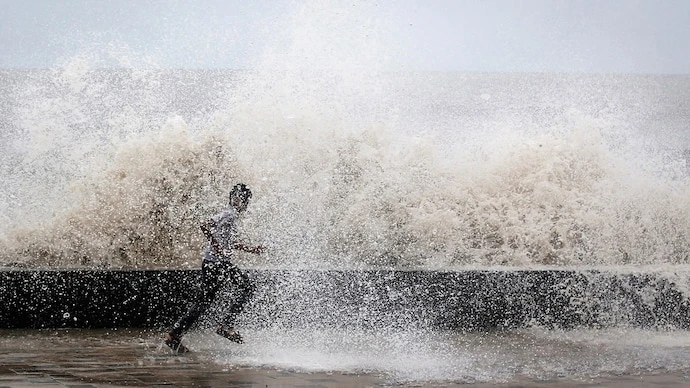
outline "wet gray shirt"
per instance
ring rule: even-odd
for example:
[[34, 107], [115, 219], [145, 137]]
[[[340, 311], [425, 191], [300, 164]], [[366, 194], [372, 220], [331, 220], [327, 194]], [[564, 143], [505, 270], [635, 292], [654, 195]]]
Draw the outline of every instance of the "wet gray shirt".
[[237, 242], [237, 224], [238, 212], [231, 205], [219, 212], [210, 218], [215, 224], [215, 228], [211, 230], [211, 232], [220, 245], [224, 253], [223, 257], [218, 255], [209, 242], [205, 251], [204, 260], [214, 262], [221, 260], [222, 261], [228, 261], [233, 259], [234, 255], [232, 247]]

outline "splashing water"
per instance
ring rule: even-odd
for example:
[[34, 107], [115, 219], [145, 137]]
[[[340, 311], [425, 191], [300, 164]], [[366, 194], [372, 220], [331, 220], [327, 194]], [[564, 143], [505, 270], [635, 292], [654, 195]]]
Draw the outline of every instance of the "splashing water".
[[[690, 196], [689, 161], [690, 79], [686, 76], [541, 74], [499, 74], [402, 71], [385, 60], [395, 47], [368, 14], [370, 6], [317, 2], [305, 4], [277, 26], [279, 33], [266, 32], [271, 42], [252, 70], [163, 70], [129, 57], [112, 59], [123, 68], [103, 69], [89, 52], [47, 70], [0, 70], [0, 267], [197, 268], [204, 242], [197, 225], [227, 203], [227, 190], [237, 181], [247, 182], [255, 193], [241, 227], [243, 238], [269, 248], [263, 256], [240, 256], [240, 265], [264, 268], [421, 268], [442, 269], [505, 267], [513, 269], [615, 267], [628, 266], [668, 277], [687, 296], [687, 269], [690, 240]], [[687, 332], [621, 329], [614, 318], [611, 330], [546, 331], [539, 328], [485, 334], [377, 328], [377, 333], [304, 330], [291, 338], [278, 328], [245, 329], [250, 348], [225, 352], [203, 332], [190, 333], [192, 346], [210, 352], [218, 363], [321, 371], [388, 372], [398, 381], [512, 381], [516, 378], [588, 377], [594, 374], [687, 369]], [[646, 339], [644, 344], [625, 342], [625, 338]], [[593, 308], [582, 300], [584, 313]]]
[[[649, 164], [626, 159], [632, 144], [611, 143], [615, 136], [641, 136], [632, 127], [625, 133], [604, 118], [591, 118], [580, 112], [566, 111], [548, 127], [468, 129], [481, 119], [458, 117], [441, 130], [410, 130], [400, 112], [385, 122], [380, 111], [361, 113], [370, 100], [358, 97], [351, 102], [357, 112], [338, 112], [346, 107], [327, 100], [320, 103], [285, 96], [285, 104], [253, 97], [212, 112], [158, 112], [167, 102], [150, 104], [161, 95], [138, 100], [129, 95], [140, 80], [132, 71], [88, 71], [64, 86], [68, 68], [60, 72], [20, 74], [28, 79], [15, 104], [15, 126], [6, 146], [3, 203], [6, 226], [2, 229], [4, 262], [20, 261], [32, 266], [58, 265], [63, 266], [99, 265], [111, 267], [172, 267], [195, 262], [203, 243], [196, 225], [225, 202], [227, 188], [238, 179], [251, 184], [257, 195], [243, 226], [248, 238], [270, 247], [269, 255], [250, 263], [259, 266], [373, 266], [442, 268], [464, 266], [600, 265], [686, 263], [690, 227], [688, 182], [670, 150], [662, 156], [636, 153]], [[216, 93], [214, 77], [230, 84], [211, 105], [220, 106], [224, 96], [243, 89], [241, 74], [175, 74], [175, 78], [201, 78], [207, 96]], [[446, 107], [438, 121], [448, 121], [454, 112]], [[410, 75], [426, 88], [432, 88], [424, 76]], [[414, 100], [405, 102], [410, 109], [424, 109]], [[151, 80], [168, 77], [162, 72], [151, 72]], [[112, 78], [132, 84], [121, 90]], [[480, 74], [471, 81], [480, 85], [486, 81]], [[125, 101], [139, 101], [143, 110], [133, 106]], [[482, 98], [474, 109], [485, 109]], [[326, 82], [316, 74], [313, 83]], [[462, 86], [466, 75], [454, 80]], [[430, 128], [440, 124], [430, 119]]]
[[321, 372], [344, 371], [348, 373], [370, 373], [381, 374], [394, 383], [417, 385], [424, 381], [431, 384], [514, 383], [524, 379], [531, 381], [590, 381], [599, 377], [642, 374], [649, 370], [683, 373], [687, 365], [688, 345], [681, 332], [651, 332], [631, 329], [556, 331], [534, 328], [506, 333], [477, 333], [398, 331], [369, 333], [365, 332], [321, 331], [298, 332], [291, 336], [268, 330], [248, 331], [248, 345], [241, 348], [216, 342], [210, 333], [198, 332], [190, 336], [190, 343], [207, 358], [222, 365], [265, 367], [302, 372]]
[[[497, 266], [511, 267], [687, 264], [690, 239], [690, 189], [683, 152], [689, 108], [683, 94], [689, 78], [653, 76], [470, 74], [387, 71], [385, 53], [396, 48], [386, 43], [386, 31], [372, 32], [379, 25], [365, 17], [368, 7], [346, 9], [331, 4], [307, 5], [291, 15], [254, 69], [248, 71], [158, 70], [149, 67], [102, 70], [90, 55], [77, 56], [61, 66], [45, 71], [3, 71], [6, 88], [3, 128], [1, 260], [4, 265], [131, 268], [196, 267], [203, 243], [197, 224], [226, 203], [226, 191], [236, 181], [248, 182], [256, 194], [242, 226], [244, 237], [270, 248], [265, 256], [243, 258], [245, 265], [261, 267], [399, 267], [446, 268]], [[351, 35], [339, 34], [354, 23], [359, 26]], [[336, 8], [341, 18], [327, 19]]]

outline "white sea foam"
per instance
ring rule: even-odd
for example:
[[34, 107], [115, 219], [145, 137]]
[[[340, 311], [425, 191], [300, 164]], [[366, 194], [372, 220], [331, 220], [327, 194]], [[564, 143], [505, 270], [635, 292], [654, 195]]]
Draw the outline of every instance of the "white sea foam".
[[[203, 243], [197, 224], [226, 203], [226, 190], [237, 181], [247, 182], [256, 193], [242, 228], [246, 238], [269, 248], [263, 257], [244, 257], [244, 265], [263, 267], [419, 267], [423, 268], [647, 265], [688, 264], [690, 236], [690, 187], [682, 151], [686, 146], [688, 106], [677, 85], [690, 83], [687, 77], [535, 74], [467, 74], [388, 71], [378, 60], [394, 47], [366, 21], [366, 8], [317, 3], [296, 10], [253, 69], [246, 71], [165, 71], [134, 65], [129, 51], [122, 70], [102, 70], [90, 55], [81, 55], [46, 72], [17, 72], [6, 76], [22, 80], [7, 96], [11, 107], [0, 199], [4, 223], [0, 230], [2, 263], [18, 262], [29, 266], [196, 267]], [[357, 34], [340, 35], [354, 23]], [[324, 17], [336, 11], [340, 18]]]
[[[401, 114], [391, 110], [390, 120], [382, 120], [384, 107], [362, 109], [378, 100], [360, 96], [344, 105], [326, 91], [336, 89], [330, 76], [310, 75], [313, 96], [302, 90], [290, 99], [290, 92], [256, 88], [213, 112], [159, 112], [149, 102], [162, 96], [130, 101], [131, 89], [114, 87], [114, 74], [124, 83], [140, 82], [132, 73], [85, 72], [78, 79], [77, 86], [65, 83], [64, 71], [45, 74], [29, 85], [16, 111], [22, 133], [11, 140], [14, 152], [11, 168], [5, 172], [5, 260], [32, 260], [32, 265], [93, 265], [135, 267], [195, 265], [202, 242], [196, 225], [225, 202], [225, 190], [238, 179], [251, 184], [256, 194], [243, 228], [250, 239], [269, 247], [267, 256], [248, 259], [247, 265], [300, 267], [415, 266], [438, 268], [496, 265], [523, 267], [548, 264], [557, 266], [687, 264], [690, 223], [689, 187], [680, 160], [677, 166], [663, 164], [662, 158], [639, 153], [632, 159], [629, 144], [613, 143], [612, 138], [641, 136], [632, 126], [627, 134], [606, 119], [572, 111], [540, 127], [510, 129], [506, 120], [492, 133], [479, 127], [474, 134], [462, 116], [438, 131], [399, 129]], [[241, 91], [260, 75], [252, 74], [220, 95]], [[303, 74], [269, 74], [261, 77], [292, 78], [305, 79]], [[497, 109], [488, 120], [498, 121], [502, 113]], [[416, 101], [406, 101], [407, 107], [418, 108]], [[641, 168], [640, 157], [650, 162]], [[482, 85], [482, 75], [472, 81]], [[376, 75], [388, 82], [397, 79]], [[519, 97], [521, 91], [505, 90]], [[165, 75], [152, 71], [154, 79]], [[665, 160], [674, 160], [668, 150]]]

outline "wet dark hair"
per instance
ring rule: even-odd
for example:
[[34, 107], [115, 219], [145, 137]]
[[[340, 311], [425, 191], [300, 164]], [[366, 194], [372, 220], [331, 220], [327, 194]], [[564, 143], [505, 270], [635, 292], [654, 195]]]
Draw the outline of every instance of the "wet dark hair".
[[232, 201], [232, 198], [235, 196], [245, 202], [246, 202], [252, 197], [252, 193], [250, 189], [244, 184], [243, 183], [239, 183], [234, 186], [231, 190], [229, 196], [229, 200]]

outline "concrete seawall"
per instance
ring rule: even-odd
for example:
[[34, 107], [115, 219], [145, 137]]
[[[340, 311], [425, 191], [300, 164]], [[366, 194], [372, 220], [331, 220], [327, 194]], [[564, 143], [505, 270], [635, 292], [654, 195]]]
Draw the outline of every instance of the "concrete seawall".
[[[374, 270], [365, 271], [270, 270], [248, 270], [256, 288], [254, 296], [241, 317], [242, 325], [292, 327], [349, 327], [364, 328], [416, 326], [422, 328], [472, 330], [488, 330], [536, 325], [567, 328], [583, 326], [592, 327], [625, 326], [690, 328], [690, 296], [682, 290], [690, 290], [690, 276], [684, 275], [671, 278], [649, 273], [624, 274], [595, 271], [464, 271], [451, 272]], [[57, 328], [68, 327], [101, 328], [125, 327], [140, 328], [162, 328], [168, 326], [184, 311], [195, 292], [200, 272], [195, 270], [124, 271], [74, 270], [48, 271], [0, 270], [0, 328]], [[222, 311], [224, 302], [232, 298], [232, 294], [219, 296], [220, 303], [211, 311]]]

